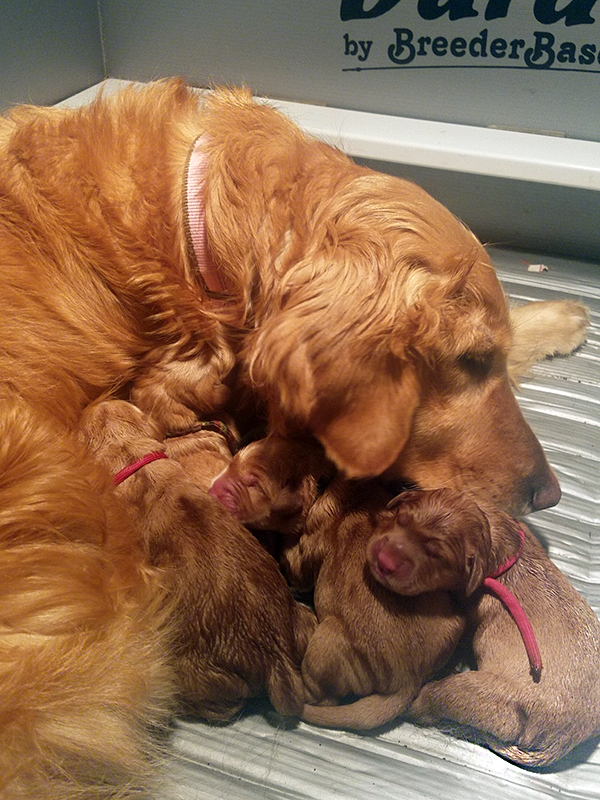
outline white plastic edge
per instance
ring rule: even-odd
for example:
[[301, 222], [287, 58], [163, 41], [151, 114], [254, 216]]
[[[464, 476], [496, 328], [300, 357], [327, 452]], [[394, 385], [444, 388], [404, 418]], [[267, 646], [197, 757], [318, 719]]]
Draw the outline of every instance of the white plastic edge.
[[276, 101], [275, 105], [313, 135], [339, 147], [351, 156], [425, 167], [594, 190], [600, 190], [600, 143], [532, 133], [509, 131], [429, 121], [365, 112]]
[[[263, 99], [281, 110], [309, 133], [337, 147], [352, 156], [410, 165], [583, 189], [600, 190], [600, 143], [533, 133], [509, 131], [407, 118], [381, 114], [276, 100]], [[101, 83], [64, 101], [61, 105], [80, 105], [95, 96]], [[114, 91], [129, 82], [109, 78], [104, 91]]]

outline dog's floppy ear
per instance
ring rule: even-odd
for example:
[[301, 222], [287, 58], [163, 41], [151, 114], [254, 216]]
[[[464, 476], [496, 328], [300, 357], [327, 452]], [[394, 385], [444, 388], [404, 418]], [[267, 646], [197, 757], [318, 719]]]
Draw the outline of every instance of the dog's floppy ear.
[[346, 403], [341, 403], [337, 408], [321, 409], [318, 402], [310, 418], [311, 429], [323, 445], [329, 458], [350, 478], [359, 478], [379, 475], [393, 463], [406, 443], [411, 429], [413, 415], [419, 401], [419, 385], [415, 370], [406, 364], [400, 372], [393, 375], [383, 374], [355, 389]]
[[420, 389], [416, 371], [409, 363], [391, 354], [383, 355], [363, 344], [353, 354], [349, 347], [336, 341], [334, 324], [324, 330], [311, 323], [310, 315], [296, 308], [265, 323], [253, 343], [253, 352], [249, 362], [249, 374], [253, 384], [268, 402], [271, 429], [285, 433], [288, 421], [309, 428], [322, 444], [330, 460], [350, 478], [378, 476], [393, 463], [408, 439], [414, 412], [420, 399]]

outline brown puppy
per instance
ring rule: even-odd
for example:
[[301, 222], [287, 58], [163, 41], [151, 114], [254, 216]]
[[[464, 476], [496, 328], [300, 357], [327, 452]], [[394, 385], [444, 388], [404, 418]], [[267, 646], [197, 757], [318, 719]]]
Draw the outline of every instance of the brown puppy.
[[287, 439], [274, 434], [253, 442], [239, 451], [211, 483], [209, 491], [235, 518], [253, 528], [261, 530], [273, 530], [288, 536], [293, 540], [303, 532], [307, 515], [318, 494], [320, 482], [332, 480], [336, 469], [326, 458], [323, 448], [313, 439]]
[[[464, 619], [452, 602], [449, 594], [425, 582], [422, 594], [401, 598], [378, 584], [368, 570], [365, 555], [368, 542], [379, 527], [389, 519], [390, 513], [381, 511], [386, 494], [376, 483], [358, 484], [335, 481], [317, 501], [307, 515], [305, 532], [296, 545], [286, 548], [282, 556], [282, 566], [292, 584], [305, 589], [314, 584], [314, 602], [319, 624], [309, 643], [301, 666], [307, 700], [302, 713], [304, 720], [320, 725], [357, 729], [368, 729], [380, 726], [406, 712], [424, 682], [446, 664], [464, 630]], [[355, 700], [346, 704], [330, 705], [350, 698]]]
[[[297, 715], [302, 709], [302, 683], [298, 667], [315, 620], [309, 609], [294, 602], [277, 565], [246, 529], [239, 525], [187, 477], [184, 467], [170, 459], [161, 458], [142, 467], [120, 483], [116, 491], [130, 508], [141, 529], [152, 564], [163, 569], [177, 608], [178, 626], [172, 648], [185, 708], [210, 719], [228, 719], [241, 708], [245, 700], [265, 689], [275, 708], [282, 714]], [[123, 401], [102, 401], [89, 407], [82, 415], [81, 431], [99, 460], [114, 473], [150, 453], [163, 451], [157, 426], [132, 405]]]
[[[360, 729], [377, 727], [405, 712], [423, 683], [446, 663], [464, 629], [464, 621], [445, 592], [431, 592], [407, 599], [382, 588], [368, 571], [366, 557], [367, 544], [378, 529], [392, 523], [395, 514], [383, 510], [390, 495], [375, 482], [355, 483], [335, 478], [320, 496], [318, 488], [320, 478], [328, 478], [331, 470], [320, 447], [271, 435], [241, 450], [224, 473], [215, 482], [210, 490], [238, 519], [267, 528], [282, 524], [285, 537], [280, 557], [283, 569], [293, 587], [302, 590], [314, 589], [314, 602], [319, 624], [308, 645], [301, 667], [308, 700], [301, 714], [305, 720], [322, 725]], [[362, 698], [347, 705], [330, 706], [354, 694]], [[424, 581], [423, 593], [431, 587]]]
[[473, 648], [478, 669], [452, 675], [425, 685], [410, 707], [410, 716], [421, 723], [448, 726], [455, 732], [485, 743], [504, 757], [528, 766], [548, 765], [567, 754], [573, 747], [600, 732], [600, 624], [592, 610], [552, 562], [535, 537], [523, 526], [524, 543], [520, 559], [498, 579], [518, 600], [529, 618], [541, 654], [542, 674], [532, 676], [524, 644], [516, 624], [501, 601], [489, 589], [481, 590], [482, 581], [520, 550], [519, 523], [492, 506], [477, 504], [465, 496], [449, 490], [402, 495], [393, 521], [387, 523], [387, 530], [379, 531], [368, 547], [372, 573], [383, 586], [410, 597], [426, 588], [445, 588], [468, 599], [465, 607], [470, 628], [474, 631]]

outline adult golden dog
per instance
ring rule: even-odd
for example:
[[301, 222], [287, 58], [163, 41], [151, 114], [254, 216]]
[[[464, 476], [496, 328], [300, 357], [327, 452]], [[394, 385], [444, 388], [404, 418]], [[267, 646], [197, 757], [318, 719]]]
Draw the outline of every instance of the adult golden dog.
[[[80, 111], [16, 107], [0, 121], [0, 432], [0, 699], [0, 794], [12, 798], [100, 797], [139, 788], [146, 747], [144, 727], [160, 720], [170, 680], [160, 641], [168, 634], [148, 596], [160, 595], [160, 575], [147, 569], [130, 522], [101, 503], [107, 485], [73, 435], [83, 408], [105, 391], [130, 398], [175, 429], [185, 428], [200, 413], [222, 405], [238, 377], [268, 405], [270, 425], [279, 432], [310, 431], [323, 443], [329, 457], [351, 477], [388, 471], [426, 487], [445, 483], [483, 492], [514, 512], [555, 504], [560, 492], [536, 438], [524, 421], [509, 387], [506, 361], [511, 342], [508, 308], [490, 262], [481, 245], [451, 214], [415, 185], [356, 166], [339, 151], [306, 137], [275, 110], [252, 102], [247, 91], [219, 91], [203, 102], [180, 81], [169, 81], [103, 98]], [[82, 550], [92, 559], [84, 568]]]

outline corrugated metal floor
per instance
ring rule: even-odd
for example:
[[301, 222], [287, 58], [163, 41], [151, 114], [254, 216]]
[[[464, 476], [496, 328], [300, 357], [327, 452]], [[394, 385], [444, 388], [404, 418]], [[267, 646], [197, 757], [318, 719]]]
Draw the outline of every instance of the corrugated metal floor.
[[[584, 744], [560, 766], [544, 772], [531, 772], [508, 763], [487, 750], [438, 732], [400, 723], [381, 735], [359, 735], [313, 728], [303, 723], [291, 730], [276, 728], [262, 708], [225, 727], [181, 721], [176, 726], [173, 744], [174, 754], [161, 800], [331, 800], [336, 797], [345, 800], [466, 800], [499, 796], [507, 800], [539, 800], [556, 797], [583, 800], [600, 797], [600, 747], [597, 741]], [[600, 265], [492, 249], [491, 254], [510, 299], [516, 303], [537, 299], [570, 298], [583, 300], [592, 311], [592, 326], [587, 343], [574, 356], [550, 360], [535, 366], [531, 376], [523, 382], [518, 395], [524, 412], [546, 449], [564, 491], [559, 507], [536, 514], [527, 521], [548, 547], [551, 556], [598, 613], [600, 605]], [[527, 272], [522, 260], [537, 263], [542, 260], [550, 269], [540, 274]]]

